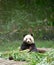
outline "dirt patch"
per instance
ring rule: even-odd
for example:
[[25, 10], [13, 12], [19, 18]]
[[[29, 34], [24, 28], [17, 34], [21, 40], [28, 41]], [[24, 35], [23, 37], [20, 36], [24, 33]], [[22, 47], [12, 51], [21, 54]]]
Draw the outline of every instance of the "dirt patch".
[[0, 59], [0, 65], [24, 65], [28, 63], [21, 61], [20, 61], [8, 60], [1, 58]]

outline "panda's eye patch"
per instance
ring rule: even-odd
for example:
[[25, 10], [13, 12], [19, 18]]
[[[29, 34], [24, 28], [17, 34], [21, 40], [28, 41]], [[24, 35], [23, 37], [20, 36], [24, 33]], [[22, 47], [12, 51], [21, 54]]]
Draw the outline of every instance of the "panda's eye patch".
[[32, 39], [30, 38], [29, 38], [30, 40]]
[[26, 39], [27, 41], [27, 38]]

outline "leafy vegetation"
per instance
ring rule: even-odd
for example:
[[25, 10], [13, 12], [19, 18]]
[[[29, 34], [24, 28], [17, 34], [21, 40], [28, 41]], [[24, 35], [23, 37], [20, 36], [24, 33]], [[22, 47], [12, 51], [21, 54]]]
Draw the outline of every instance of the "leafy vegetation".
[[[53, 49], [48, 52], [44, 53], [40, 53], [30, 52], [29, 54], [28, 50], [20, 51], [19, 49], [21, 48], [19, 46], [21, 45], [22, 41], [17, 41], [11, 42], [6, 40], [2, 40], [4, 41], [1, 41], [0, 48], [0, 58], [10, 59], [8, 58], [11, 57], [14, 59], [12, 60], [19, 61], [25, 61], [29, 64], [27, 65], [44, 65], [42, 64], [47, 65], [53, 65], [54, 63], [54, 50]], [[50, 48], [54, 48], [54, 44], [53, 46], [54, 42], [54, 41], [41, 41], [37, 40], [39, 41], [34, 41], [36, 42], [36, 46], [39, 47], [43, 48], [41, 47], [47, 48], [45, 47]]]
[[12, 50], [14, 51], [0, 53], [0, 57], [8, 59], [10, 57], [14, 57], [12, 58], [16, 61], [25, 61], [29, 64], [27, 65], [53, 65], [54, 63], [54, 50], [53, 49], [43, 54], [42, 53], [38, 53], [32, 52], [28, 53], [28, 50], [20, 51], [19, 52], [19, 48], [16, 50]]
[[45, 39], [43, 40], [47, 39], [50, 40], [48, 39], [54, 40], [54, 7], [53, 9], [54, 5], [54, 0], [45, 0], [47, 1], [43, 0], [26, 0], [28, 1], [24, 0], [1, 0], [0, 3], [0, 38], [3, 39], [7, 39], [12, 41], [13, 40], [17, 40], [15, 39], [19, 40], [17, 39], [22, 39], [23, 34], [28, 33], [33, 33], [36, 40], [37, 39], [42, 39], [40, 40]]

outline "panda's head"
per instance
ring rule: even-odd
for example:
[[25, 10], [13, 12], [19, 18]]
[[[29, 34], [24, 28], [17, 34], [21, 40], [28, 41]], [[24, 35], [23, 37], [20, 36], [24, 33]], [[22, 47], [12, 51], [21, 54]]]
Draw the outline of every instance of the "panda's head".
[[25, 42], [29, 44], [34, 44], [34, 39], [32, 34], [26, 34], [28, 35], [24, 35], [23, 42]]

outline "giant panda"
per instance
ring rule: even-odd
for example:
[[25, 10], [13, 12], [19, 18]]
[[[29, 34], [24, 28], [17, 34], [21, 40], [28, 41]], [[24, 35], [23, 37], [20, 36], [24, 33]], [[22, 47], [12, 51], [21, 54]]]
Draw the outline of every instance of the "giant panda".
[[34, 42], [34, 39], [33, 34], [26, 34], [28, 35], [24, 35], [23, 38], [23, 42], [20, 49], [23, 50], [29, 49], [29, 52], [33, 51], [37, 52], [37, 50], [36, 46]]

